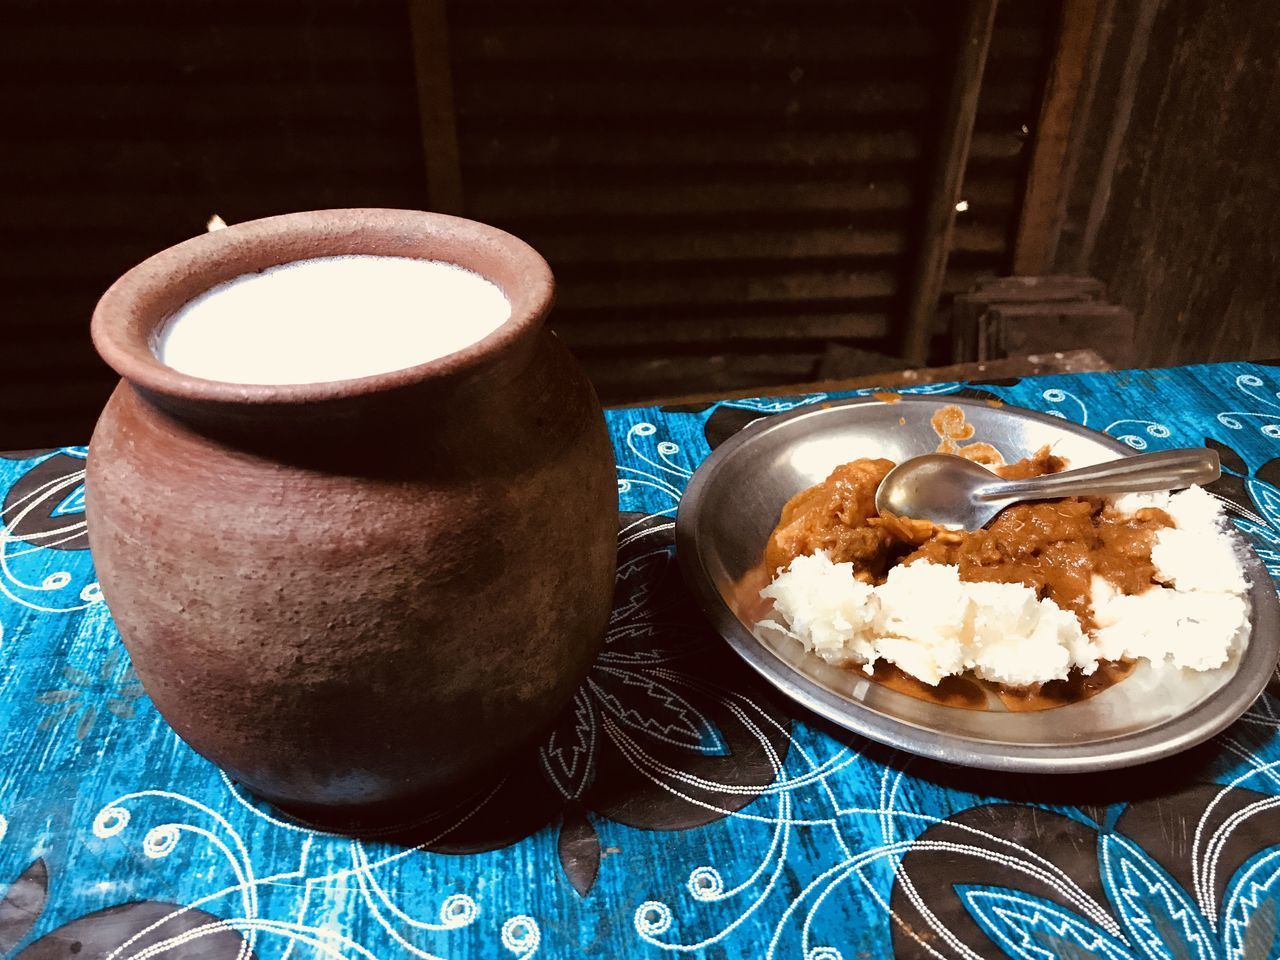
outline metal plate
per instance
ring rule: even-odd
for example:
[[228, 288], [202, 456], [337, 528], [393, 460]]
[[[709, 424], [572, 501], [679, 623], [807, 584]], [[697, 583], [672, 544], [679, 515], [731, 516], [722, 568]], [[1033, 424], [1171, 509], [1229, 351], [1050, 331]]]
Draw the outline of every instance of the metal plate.
[[1280, 655], [1280, 603], [1267, 571], [1239, 532], [1231, 528], [1250, 586], [1252, 631], [1249, 641], [1223, 668], [1205, 673], [1153, 668], [1143, 660], [1126, 679], [1088, 700], [1040, 712], [977, 711], [927, 702], [877, 684], [858, 671], [835, 668], [787, 638], [760, 640], [732, 609], [750, 586], [743, 579], [761, 563], [764, 546], [785, 502], [796, 492], [824, 479], [836, 465], [861, 457], [884, 457], [897, 461], [936, 450], [939, 441], [929, 419], [941, 406], [961, 405], [978, 441], [989, 441], [1010, 461], [1029, 455], [1046, 443], [1076, 467], [1131, 454], [1133, 450], [1106, 435], [1039, 413], [970, 399], [903, 396], [897, 403], [858, 397], [758, 420], [720, 446], [695, 473], [679, 506], [676, 545], [682, 570], [704, 611], [734, 650], [784, 694], [832, 722], [871, 739], [937, 760], [996, 770], [1070, 773], [1130, 766], [1184, 750], [1218, 733], [1243, 713], [1264, 689]]

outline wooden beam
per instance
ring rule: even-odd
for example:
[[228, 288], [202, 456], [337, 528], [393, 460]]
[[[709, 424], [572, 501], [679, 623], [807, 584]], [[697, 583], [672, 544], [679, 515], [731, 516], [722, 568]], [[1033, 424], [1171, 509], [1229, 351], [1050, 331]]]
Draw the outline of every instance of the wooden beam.
[[435, 211], [454, 214], [463, 213], [463, 200], [446, 6], [445, 0], [409, 0], [409, 11], [414, 50], [421, 132], [427, 179], [428, 205]]
[[[964, 380], [1035, 376], [1050, 374], [1108, 371], [1114, 368], [1094, 351], [1086, 349], [929, 368], [870, 374], [849, 378], [757, 386], [748, 388], [680, 395], [667, 395], [644, 401], [644, 405], [674, 405], [698, 403], [713, 403], [721, 400], [767, 396], [791, 396], [813, 393], [828, 393], [879, 387], [891, 390], [899, 387]], [[638, 406], [641, 402], [631, 402], [627, 405]]]
[[1163, 0], [1138, 0], [1135, 21], [1124, 58], [1115, 98], [1113, 120], [1107, 135], [1094, 186], [1086, 222], [1082, 234], [1076, 269], [1080, 273], [1089, 272], [1100, 228], [1109, 206], [1112, 186], [1121, 151], [1127, 134], [1142, 68], [1146, 60], [1148, 43], [1156, 15]]
[[1071, 220], [1072, 204], [1080, 194], [1076, 186], [1082, 162], [1086, 164], [1097, 114], [1094, 105], [1103, 82], [1102, 73], [1107, 54], [1112, 45], [1116, 19], [1116, 0], [1099, 0], [1089, 54], [1072, 124], [1056, 211], [1055, 227], [1047, 254], [1048, 265], [1045, 274], [1081, 275], [1087, 271], [1074, 269], [1074, 253], [1063, 254], [1062, 243], [1064, 233], [1073, 229], [1078, 237], [1081, 225]]
[[984, 68], [992, 34], [997, 0], [969, 0], [965, 6], [961, 29], [961, 44], [955, 65], [933, 179], [934, 188], [927, 207], [904, 333], [902, 352], [908, 363], [919, 366], [926, 361], [939, 298], [942, 289], [965, 165], [971, 141]]
[[1070, 163], [1069, 148], [1077, 104], [1085, 93], [1099, 9], [1100, 0], [1063, 0], [1056, 51], [1050, 69], [1036, 131], [1013, 257], [1013, 273], [1017, 275], [1037, 275], [1049, 272], [1062, 224], [1064, 181]]

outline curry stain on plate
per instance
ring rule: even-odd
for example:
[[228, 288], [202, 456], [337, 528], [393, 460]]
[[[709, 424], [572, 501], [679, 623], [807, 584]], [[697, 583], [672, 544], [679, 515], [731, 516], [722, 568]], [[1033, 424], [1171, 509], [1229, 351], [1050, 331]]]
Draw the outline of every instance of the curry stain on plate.
[[1041, 685], [1036, 689], [1014, 689], [995, 685], [997, 696], [1010, 712], [1030, 712], [1056, 708], [1086, 700], [1117, 684], [1130, 675], [1135, 665], [1134, 661], [1100, 661], [1094, 674], [1086, 675], [1074, 669], [1067, 679], [1052, 681]]
[[1101, 661], [1093, 674], [1087, 676], [1074, 669], [1066, 679], [1052, 681], [1033, 688], [1016, 688], [964, 675], [947, 676], [933, 687], [886, 661], [879, 661], [869, 677], [879, 684], [919, 700], [962, 709], [991, 711], [997, 702], [1008, 712], [1035, 712], [1052, 709], [1084, 701], [1119, 683], [1133, 671], [1134, 663], [1130, 661]]
[[975, 434], [975, 427], [967, 422], [963, 409], [955, 405], [948, 405], [936, 411], [930, 419], [931, 426], [940, 440], [935, 452], [961, 456], [991, 468], [1005, 466], [1005, 458], [992, 444], [982, 441], [966, 444], [959, 442], [971, 439]]
[[[937, 410], [930, 419], [931, 426], [944, 445], [948, 445], [954, 448], [958, 441], [971, 439], [975, 433], [975, 427], [966, 421], [964, 411], [956, 405], [948, 405]], [[944, 451], [940, 445], [939, 452], [953, 452], [952, 448]]]
[[884, 391], [872, 393], [873, 398], [889, 404], [901, 402], [902, 397], [898, 394]]

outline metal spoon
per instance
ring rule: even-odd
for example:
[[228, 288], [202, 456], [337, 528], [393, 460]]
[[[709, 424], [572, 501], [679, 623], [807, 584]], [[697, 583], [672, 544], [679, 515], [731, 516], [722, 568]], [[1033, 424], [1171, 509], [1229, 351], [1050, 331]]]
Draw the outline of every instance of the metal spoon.
[[972, 531], [982, 528], [1003, 508], [1018, 501], [1176, 489], [1213, 482], [1221, 475], [1218, 453], [1206, 448], [1172, 450], [1143, 454], [1027, 480], [1005, 481], [983, 466], [959, 456], [947, 454], [929, 454], [904, 461], [889, 472], [878, 487], [875, 500], [878, 513], [927, 520], [948, 528]]

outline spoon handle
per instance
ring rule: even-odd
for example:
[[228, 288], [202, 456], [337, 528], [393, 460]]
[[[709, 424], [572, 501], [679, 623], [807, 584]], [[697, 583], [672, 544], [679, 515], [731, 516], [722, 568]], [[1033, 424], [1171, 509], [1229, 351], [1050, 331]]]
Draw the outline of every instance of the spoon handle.
[[1180, 449], [1147, 453], [1032, 479], [993, 483], [983, 488], [978, 495], [982, 500], [989, 501], [1047, 499], [1080, 495], [1095, 495], [1152, 491], [1184, 488], [1193, 484], [1206, 484], [1217, 480], [1221, 474], [1218, 453], [1210, 448], [1198, 449]]

